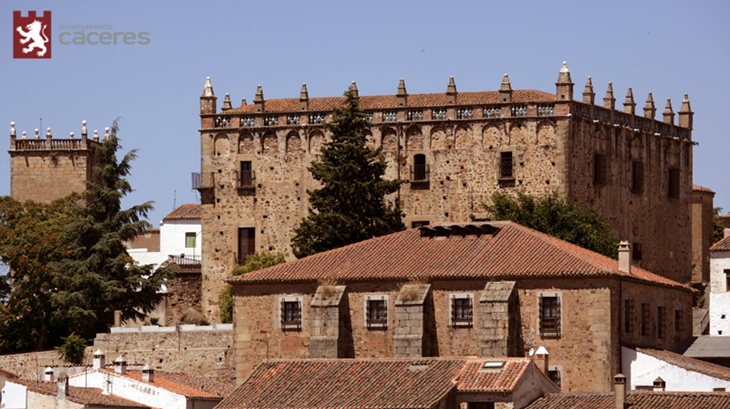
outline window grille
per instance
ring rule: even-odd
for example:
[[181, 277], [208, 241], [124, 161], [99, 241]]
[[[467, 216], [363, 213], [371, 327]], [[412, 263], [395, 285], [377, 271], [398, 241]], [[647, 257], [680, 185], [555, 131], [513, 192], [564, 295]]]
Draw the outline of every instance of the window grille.
[[628, 127], [629, 127], [630, 119], [628, 115], [623, 115], [623, 126]]
[[523, 117], [527, 116], [527, 105], [516, 105], [511, 107], [511, 116], [514, 117]]
[[383, 113], [383, 122], [395, 122], [397, 118], [397, 113], [394, 111], [387, 111]]
[[245, 189], [253, 189], [254, 187], [255, 176], [254, 172], [252, 168], [252, 162], [248, 161], [241, 161], [240, 164], [240, 173], [238, 174], [237, 187]]
[[589, 113], [588, 106], [583, 105], [582, 107], [581, 105], [582, 117], [588, 119], [589, 115]]
[[614, 113], [614, 125], [619, 126], [622, 122], [622, 114], [616, 113]]
[[382, 299], [372, 300], [368, 299], [367, 302], [367, 312], [366, 310], [367, 324], [369, 326], [387, 326], [387, 307], [386, 300]]
[[657, 306], [657, 338], [662, 340], [666, 339], [665, 315], [665, 306]]
[[215, 127], [218, 128], [230, 128], [231, 126], [231, 117], [227, 116], [218, 116], [217, 118], [216, 116]]
[[513, 164], [513, 154], [510, 150], [510, 152], [502, 152], [500, 159], [500, 179], [514, 179]]
[[607, 123], [609, 123], [609, 112], [607, 111], [603, 111], [601, 112], [602, 122]]
[[642, 120], [642, 124], [643, 124], [642, 128], [644, 132], [650, 132], [651, 130], [652, 124], [650, 120]]
[[452, 298], [451, 313], [452, 324], [455, 326], [471, 326], [473, 321], [473, 303], [471, 297], [464, 297], [462, 298]]
[[240, 126], [243, 127], [253, 127], [255, 123], [254, 117], [250, 116], [245, 116], [247, 117], [241, 117], [240, 120]]
[[538, 116], [553, 116], [554, 114], [554, 104], [539, 104], [538, 107]]
[[267, 126], [274, 126], [278, 125], [278, 117], [276, 116], [266, 116], [264, 120], [264, 125]]
[[501, 116], [501, 109], [500, 107], [492, 106], [487, 106], [489, 107], [484, 107], [483, 112], [483, 117], [486, 118], [500, 118]]
[[237, 261], [238, 265], [245, 265], [248, 256], [255, 253], [255, 228], [238, 228], [238, 246]]
[[687, 130], [683, 129], [682, 129], [680, 133], [680, 136], [682, 140], [684, 140], [688, 139], [688, 134]]
[[595, 107], [593, 109], [593, 119], [594, 123], [595, 123], [599, 122], [600, 112], [598, 111], [600, 110]]
[[418, 121], [423, 120], [423, 111], [421, 110], [409, 110], [407, 114], [407, 119], [410, 121]]
[[294, 327], [301, 328], [301, 302], [297, 300], [295, 301], [291, 301], [281, 300], [281, 324], [282, 328], [289, 327]]
[[675, 168], [669, 170], [669, 176], [668, 197], [680, 197], [680, 188], [679, 190], [680, 182], [680, 176], [679, 169]]
[[464, 107], [466, 108], [459, 108], [457, 111], [457, 119], [469, 119], [473, 118], [473, 108], [469, 107]]
[[435, 120], [443, 120], [447, 119], [447, 113], [446, 109], [441, 108], [439, 109], [434, 109], [432, 112], [432, 119]]
[[310, 114], [309, 117], [309, 124], [313, 124], [317, 125], [318, 124], [322, 124], [325, 122], [326, 116], [325, 114], [318, 113], [316, 114]]
[[633, 299], [629, 298], [624, 300], [624, 329], [625, 333], [629, 334], [633, 334], [634, 322], [634, 304]]
[[544, 338], [551, 337], [557, 338], [561, 335], [560, 330], [561, 320], [560, 301], [558, 296], [539, 296], [540, 324], [540, 333]]
[[642, 301], [641, 306], [641, 330], [640, 332], [642, 336], [647, 336], [648, 334], [649, 318], [649, 307], [648, 303]]
[[643, 162], [633, 161], [632, 164], [632, 179], [631, 190], [635, 193], [639, 193], [643, 192], [644, 180], [644, 169]]
[[600, 185], [604, 185], [607, 181], [606, 170], [606, 156], [602, 154], [594, 154], [594, 184]]
[[300, 123], [300, 115], [288, 115], [287, 120], [287, 125], [299, 125]]

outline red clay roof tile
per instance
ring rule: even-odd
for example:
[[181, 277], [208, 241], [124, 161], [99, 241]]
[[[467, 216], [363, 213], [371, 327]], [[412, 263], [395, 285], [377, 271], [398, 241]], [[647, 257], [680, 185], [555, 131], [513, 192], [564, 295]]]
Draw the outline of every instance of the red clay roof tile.
[[730, 368], [675, 353], [670, 351], [644, 348], [636, 348], [637, 351], [651, 356], [669, 363], [691, 371], [700, 373], [723, 380], [730, 381]]
[[[161, 371], [155, 371], [154, 376], [154, 381], [150, 384], [188, 398], [222, 398], [231, 393], [235, 389], [231, 386], [214, 381], [207, 378], [195, 377], [178, 373], [172, 373]], [[98, 370], [108, 373], [142, 382], [142, 372], [137, 370], [127, 370], [125, 374], [115, 373], [113, 369], [104, 368]]]
[[[102, 390], [97, 388], [86, 388], [69, 386], [67, 400], [84, 405], [92, 405], [96, 407], [129, 408], [145, 408], [149, 409], [150, 407], [136, 402], [115, 396], [102, 394]], [[24, 385], [31, 391], [47, 395], [56, 396], [57, 392], [57, 382], [51, 382], [31, 380], [20, 378], [6, 380], [9, 382]]]
[[[633, 391], [627, 393], [626, 402], [631, 409], [717, 409], [730, 409], [730, 393], [722, 392], [667, 392]], [[566, 393], [564, 394], [548, 394], [532, 403], [525, 409], [615, 409], [614, 393]]]
[[710, 251], [730, 251], [730, 236], [727, 236], [722, 239], [716, 243], [712, 246], [711, 245]]
[[202, 216], [202, 205], [195, 203], [197, 204], [183, 204], [166, 216], [163, 220], [188, 219], [200, 219]]
[[693, 184], [692, 189], [694, 191], [700, 191], [704, 192], [715, 193], [714, 191], [708, 188], [702, 186], [696, 185]]

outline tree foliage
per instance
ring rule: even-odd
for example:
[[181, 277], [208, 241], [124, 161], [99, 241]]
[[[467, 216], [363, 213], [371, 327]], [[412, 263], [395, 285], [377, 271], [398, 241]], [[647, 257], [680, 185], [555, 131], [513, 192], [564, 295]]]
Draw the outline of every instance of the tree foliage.
[[67, 337], [62, 337], [63, 344], [55, 348], [62, 360], [70, 364], [80, 364], [82, 363], [86, 345], [86, 341], [81, 337], [73, 333]]
[[366, 133], [368, 126], [364, 112], [360, 109], [357, 96], [349, 89], [345, 94], [346, 100], [344, 105], [334, 110], [332, 122], [326, 125], [333, 139], [322, 146], [320, 159], [312, 163], [309, 169], [314, 178], [323, 185], [320, 189], [308, 191], [311, 207], [308, 215], [296, 229], [292, 244], [294, 255], [299, 258], [405, 229], [401, 220], [402, 214], [400, 208], [387, 206], [384, 197], [397, 191], [402, 180], [383, 180], [387, 164], [380, 148], [373, 150], [366, 146]]
[[[280, 252], [275, 253], [261, 252], [247, 256], [245, 265], [239, 265], [233, 269], [231, 275], [235, 277], [243, 274], [277, 265], [285, 262], [284, 254]], [[222, 323], [231, 323], [233, 306], [232, 286], [227, 285], [219, 297], [220, 319]]]
[[610, 232], [610, 227], [594, 209], [589, 207], [583, 207], [571, 201], [561, 198], [557, 193], [544, 197], [538, 198], [519, 191], [514, 194], [497, 191], [492, 196], [492, 204], [483, 206], [490, 214], [492, 220], [509, 220], [566, 241], [615, 259], [618, 257], [618, 240]]
[[713, 245], [724, 238], [724, 225], [723, 221], [719, 216], [722, 211], [722, 207], [714, 207], [713, 228], [713, 234], [711, 242]]

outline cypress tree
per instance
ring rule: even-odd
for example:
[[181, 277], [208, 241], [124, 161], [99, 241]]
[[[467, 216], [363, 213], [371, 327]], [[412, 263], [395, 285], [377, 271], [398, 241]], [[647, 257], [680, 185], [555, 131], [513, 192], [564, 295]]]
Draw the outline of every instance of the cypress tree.
[[405, 229], [401, 210], [396, 206], [388, 206], [385, 202], [385, 196], [397, 192], [402, 180], [383, 180], [387, 164], [380, 148], [373, 150], [366, 146], [366, 132], [369, 127], [356, 95], [349, 89], [345, 94], [345, 104], [335, 109], [332, 122], [325, 125], [333, 139], [322, 146], [320, 159], [312, 163], [309, 169], [315, 179], [323, 185], [320, 189], [309, 191], [310, 205], [309, 214], [295, 230], [292, 246], [295, 256], [299, 258]]

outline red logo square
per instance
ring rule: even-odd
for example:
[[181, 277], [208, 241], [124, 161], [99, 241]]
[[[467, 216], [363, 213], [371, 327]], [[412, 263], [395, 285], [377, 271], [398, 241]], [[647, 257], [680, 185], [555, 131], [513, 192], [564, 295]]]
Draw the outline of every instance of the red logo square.
[[27, 17], [22, 17], [20, 11], [13, 11], [13, 58], [40, 59], [51, 59], [51, 11], [43, 11], [42, 17], [37, 16], [35, 11], [29, 11]]

